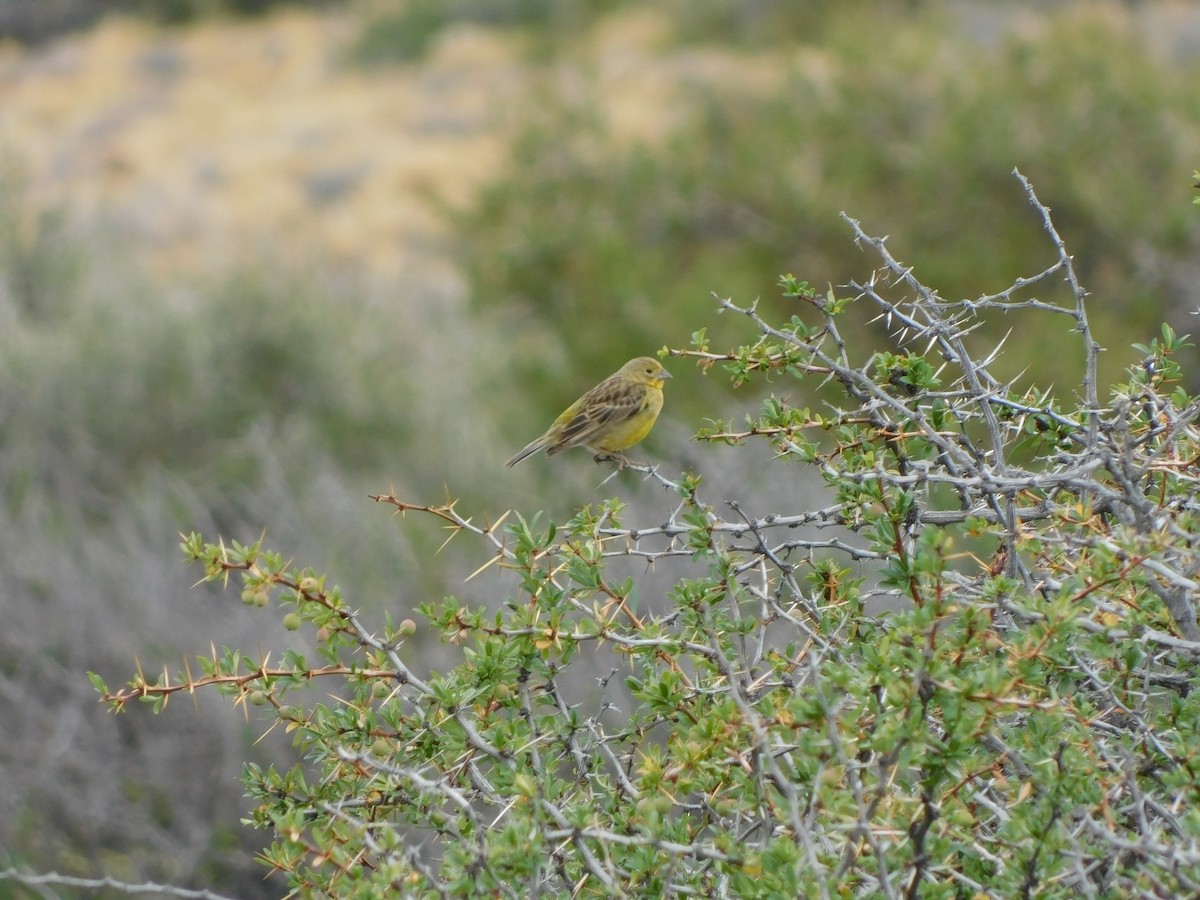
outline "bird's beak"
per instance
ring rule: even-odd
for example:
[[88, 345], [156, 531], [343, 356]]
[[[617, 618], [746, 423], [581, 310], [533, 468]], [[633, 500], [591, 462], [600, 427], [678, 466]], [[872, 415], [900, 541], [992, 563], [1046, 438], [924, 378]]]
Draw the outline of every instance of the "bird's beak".
[[664, 369], [659, 373], [658, 378], [663, 381], [667, 380], [672, 378], [672, 374]]

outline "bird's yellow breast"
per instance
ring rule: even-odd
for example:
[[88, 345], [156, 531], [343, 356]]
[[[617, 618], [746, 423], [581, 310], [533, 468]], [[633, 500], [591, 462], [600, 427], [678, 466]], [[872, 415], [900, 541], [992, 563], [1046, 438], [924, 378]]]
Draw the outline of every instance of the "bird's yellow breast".
[[646, 386], [644, 399], [638, 412], [623, 423], [614, 427], [611, 433], [605, 436], [603, 440], [593, 444], [593, 448], [607, 452], [619, 452], [640, 442], [646, 437], [656, 422], [663, 405], [663, 392], [660, 382]]

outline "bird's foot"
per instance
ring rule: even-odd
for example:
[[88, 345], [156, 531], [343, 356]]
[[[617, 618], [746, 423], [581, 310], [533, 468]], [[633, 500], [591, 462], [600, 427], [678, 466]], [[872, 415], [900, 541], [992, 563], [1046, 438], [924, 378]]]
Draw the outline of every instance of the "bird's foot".
[[594, 460], [597, 464], [608, 461], [615, 462], [618, 471], [632, 465], [632, 461], [622, 454], [618, 452], [611, 452], [603, 451], [598, 453], [594, 456]]

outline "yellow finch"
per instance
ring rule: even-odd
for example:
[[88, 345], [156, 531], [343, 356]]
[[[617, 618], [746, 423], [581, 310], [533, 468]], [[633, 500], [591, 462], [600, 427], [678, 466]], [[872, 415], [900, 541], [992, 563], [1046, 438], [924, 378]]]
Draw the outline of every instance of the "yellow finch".
[[653, 427], [663, 405], [662, 383], [671, 376], [657, 359], [640, 356], [628, 362], [618, 371], [590, 390], [558, 416], [544, 434], [529, 444], [505, 464], [510, 467], [542, 449], [550, 455], [578, 446], [584, 446], [596, 453], [598, 459], [606, 456], [620, 458], [620, 452], [644, 439]]

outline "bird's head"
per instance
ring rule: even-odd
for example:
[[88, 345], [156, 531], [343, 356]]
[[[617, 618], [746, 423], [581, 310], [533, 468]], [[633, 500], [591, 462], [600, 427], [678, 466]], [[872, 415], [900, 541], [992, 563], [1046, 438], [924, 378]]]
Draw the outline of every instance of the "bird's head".
[[622, 367], [619, 374], [624, 375], [646, 385], [659, 386], [672, 376], [657, 359], [650, 357], [640, 357], [631, 360]]

